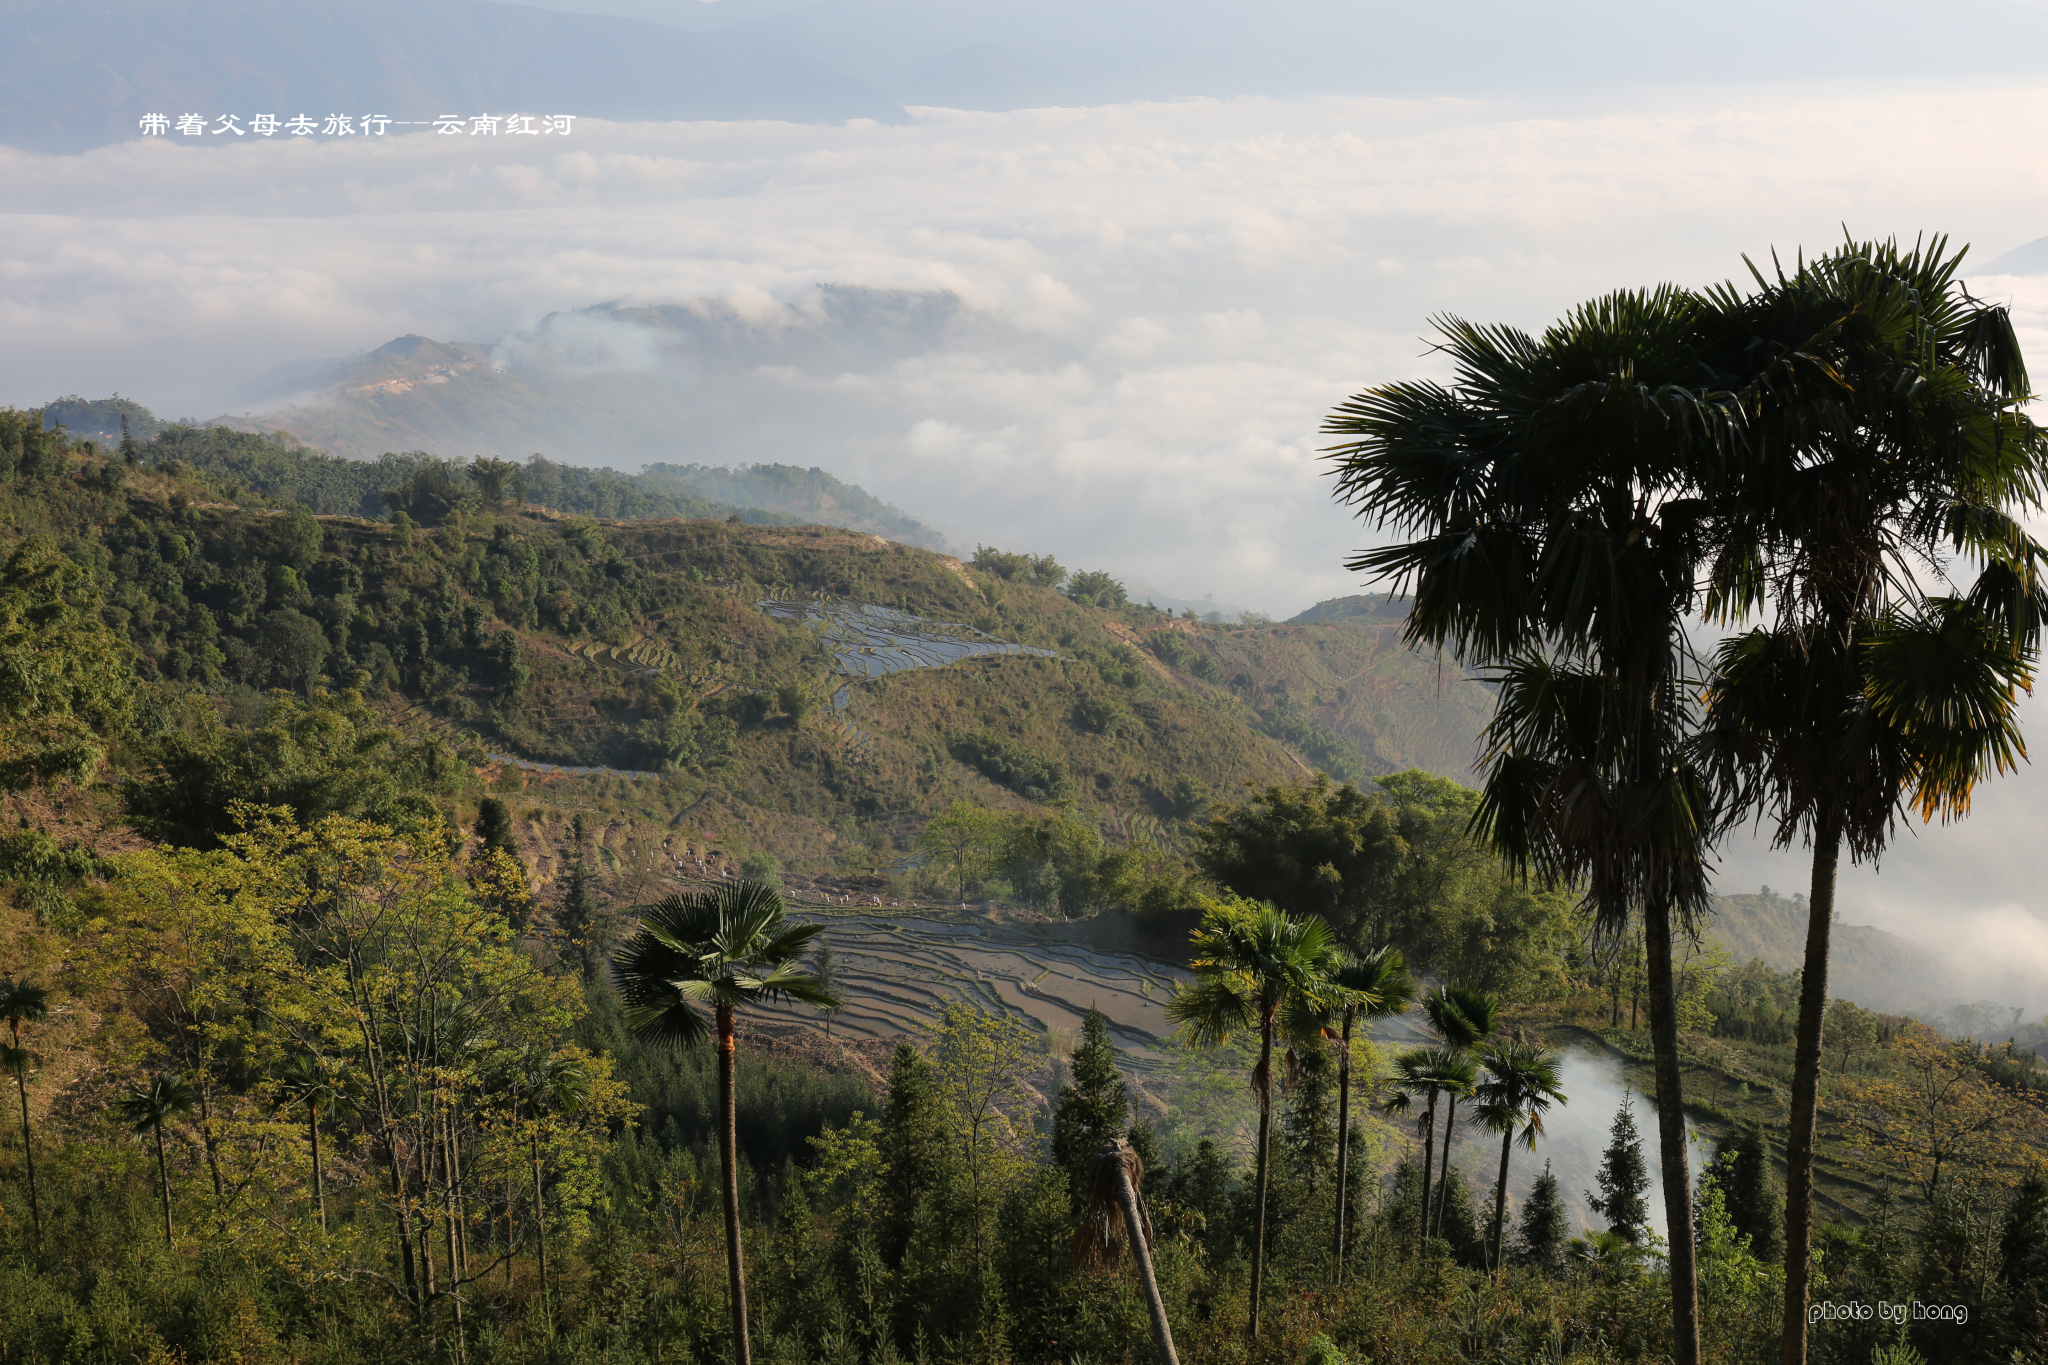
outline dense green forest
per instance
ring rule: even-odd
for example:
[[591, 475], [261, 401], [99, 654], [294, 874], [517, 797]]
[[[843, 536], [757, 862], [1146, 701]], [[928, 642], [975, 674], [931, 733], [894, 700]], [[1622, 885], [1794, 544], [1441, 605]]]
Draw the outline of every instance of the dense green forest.
[[[1503, 820], [1497, 742], [1472, 789], [1473, 729], [1511, 711], [1534, 671], [1456, 687], [1402, 635], [1456, 617], [1442, 596], [1333, 602], [1293, 622], [1223, 625], [1134, 604], [1112, 576], [985, 546], [966, 562], [850, 530], [659, 499], [654, 485], [534, 462], [340, 461], [269, 439], [176, 425], [109, 444], [72, 441], [36, 413], [0, 412], [0, 1018], [21, 1121], [0, 1148], [0, 1361], [1006, 1362], [1753, 1361], [1776, 1358], [1799, 1232], [1785, 1217], [1786, 1126], [1811, 1072], [1801, 1046], [1807, 982], [1660, 923], [1535, 837], [1521, 862], [1474, 838]], [[1810, 1358], [1824, 1363], [2048, 1359], [2048, 1153], [2036, 1056], [1828, 998], [1818, 1074]], [[948, 904], [964, 937], [1003, 920], [1177, 965], [1150, 1058], [1117, 1005], [1055, 1030], [1025, 1007], [1039, 977], [945, 983], [891, 1008], [895, 1031], [830, 1032], [836, 1013], [887, 983], [834, 963], [834, 932], [881, 904]], [[1576, 1226], [1545, 1130], [1571, 1103], [1565, 1057], [1592, 1057], [1628, 1080]], [[1704, 1138], [1676, 1226], [1651, 1209], [1658, 1131], [1681, 1116]], [[1374, 1041], [1397, 1014], [1411, 1043]]]

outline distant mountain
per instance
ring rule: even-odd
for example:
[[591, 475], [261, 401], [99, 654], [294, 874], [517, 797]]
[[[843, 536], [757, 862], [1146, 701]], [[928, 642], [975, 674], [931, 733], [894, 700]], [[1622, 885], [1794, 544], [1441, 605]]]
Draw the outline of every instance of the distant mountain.
[[743, 313], [722, 299], [647, 306], [614, 303], [549, 315], [534, 326], [491, 345], [405, 336], [343, 362], [284, 365], [243, 385], [234, 398], [248, 409], [232, 425], [283, 431], [312, 446], [365, 459], [403, 448], [520, 459], [536, 451], [579, 464], [776, 464], [815, 445], [821, 421], [843, 428], [859, 404], [814, 381], [885, 372], [902, 361], [955, 348], [1049, 367], [1071, 359], [1060, 344], [1027, 334], [969, 308], [948, 291], [911, 291], [823, 285], [764, 313]]
[[[859, 81], [811, 57], [638, 19], [558, 12], [475, 0], [331, 0], [314, 6], [243, 0], [0, 0], [0, 141], [44, 152], [73, 152], [137, 137], [142, 115], [200, 113], [209, 121], [235, 114], [245, 129], [255, 115], [383, 116], [420, 127], [443, 115], [563, 114], [611, 120], [773, 119], [806, 122], [902, 118], [902, 109]], [[251, 140], [253, 135], [209, 132], [198, 137], [169, 136], [176, 145]]]
[[[1836, 922], [1832, 932], [1829, 971], [1830, 996], [1854, 1000], [1865, 1007], [1888, 1012], [1924, 1012], [1973, 995], [1963, 977], [1923, 945], [1873, 927]], [[1773, 894], [1716, 896], [1714, 914], [1708, 929], [1740, 964], [1759, 958], [1775, 970], [1795, 972], [1803, 965], [1807, 906]]]
[[2002, 275], [2034, 275], [2048, 272], [2048, 237], [2042, 237], [2008, 251], [1979, 266], [1973, 264], [1967, 273]]

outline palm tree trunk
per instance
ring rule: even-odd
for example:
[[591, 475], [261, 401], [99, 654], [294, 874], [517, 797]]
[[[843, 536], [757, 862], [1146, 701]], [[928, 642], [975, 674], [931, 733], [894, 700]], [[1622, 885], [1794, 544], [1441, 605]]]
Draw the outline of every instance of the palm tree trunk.
[[309, 1104], [309, 1127], [310, 1131], [313, 1183], [319, 1222], [323, 1232], [327, 1231], [327, 1220], [324, 1196], [324, 1186], [317, 1104]]
[[1672, 966], [1672, 939], [1669, 904], [1654, 898], [1644, 910], [1650, 1020], [1655, 1066], [1660, 1163], [1666, 1213], [1673, 1320], [1673, 1365], [1700, 1365], [1696, 1260]]
[[1421, 1194], [1418, 1212], [1416, 1255], [1420, 1256], [1428, 1231], [1434, 1161], [1434, 1132], [1437, 1095], [1432, 1087], [1428, 1096], [1428, 1107], [1423, 1121], [1425, 1157], [1421, 1173]]
[[1827, 999], [1830, 941], [1841, 836], [1839, 819], [1832, 810], [1824, 810], [1816, 823], [1806, 946], [1803, 964], [1787, 1152], [1784, 1265], [1786, 1276], [1781, 1342], [1783, 1365], [1805, 1365], [1807, 1354], [1807, 1302], [1810, 1279], [1811, 1212], [1819, 1073]]
[[1127, 1233], [1139, 1273], [1141, 1291], [1146, 1301], [1152, 1324], [1160, 1365], [1178, 1365], [1178, 1360], [1162, 1296], [1159, 1289], [1136, 1191], [1130, 1179], [1129, 1168], [1119, 1159], [1115, 1169], [1118, 1201], [1123, 1213]]
[[171, 1203], [168, 1184], [167, 1164], [162, 1126], [159, 1122], [154, 1128], [156, 1151], [159, 1167], [165, 1242], [167, 1249], [173, 1245], [174, 1235]]
[[1256, 1345], [1261, 1314], [1266, 1244], [1266, 1218], [1270, 1170], [1269, 1154], [1271, 1123], [1271, 1068], [1274, 1022], [1270, 1012], [1262, 1019], [1260, 1060], [1255, 1074], [1259, 1109], [1256, 1155], [1255, 1219], [1248, 1338]]
[[26, 1099], [25, 1084], [25, 1074], [18, 1072], [16, 1076], [21, 1109], [21, 1117], [27, 1180], [35, 1235], [39, 1243], [42, 1231], [31, 1135], [29, 1110]]
[[1455, 1110], [1458, 1096], [1454, 1093], [1449, 1095], [1446, 1110], [1446, 1127], [1443, 1146], [1441, 1173], [1437, 1183], [1437, 1197], [1431, 1235], [1440, 1236], [1442, 1232], [1442, 1223], [1448, 1196], [1448, 1177], [1455, 1120]]
[[1504, 1221], [1506, 1188], [1508, 1180], [1513, 1132], [1511, 1127], [1503, 1136], [1503, 1144], [1496, 1193], [1492, 1234], [1492, 1272], [1498, 1277], [1504, 1267]]
[[736, 1165], [736, 1041], [732, 1006], [721, 1004], [716, 1009], [720, 1117], [719, 1132], [725, 1223], [734, 1365], [751, 1365]]
[[1338, 1121], [1339, 1125], [1336, 1165], [1335, 1223], [1333, 1245], [1333, 1276], [1338, 1282], [1342, 1282], [1345, 1248], [1348, 1187], [1349, 1108], [1351, 1070], [1351, 1035], [1354, 1011], [1346, 1009], [1343, 1018], [1339, 1079]]

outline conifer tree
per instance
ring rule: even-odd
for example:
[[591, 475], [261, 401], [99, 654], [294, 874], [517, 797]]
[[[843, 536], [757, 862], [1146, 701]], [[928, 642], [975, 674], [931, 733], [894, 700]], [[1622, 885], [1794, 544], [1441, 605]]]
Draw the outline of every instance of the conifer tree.
[[1084, 1020], [1081, 1042], [1070, 1059], [1068, 1079], [1058, 1093], [1053, 1121], [1052, 1147], [1054, 1160], [1067, 1174], [1070, 1190], [1077, 1202], [1085, 1196], [1095, 1156], [1104, 1143], [1127, 1135], [1129, 1105], [1127, 1088], [1117, 1069], [1115, 1052], [1103, 1014], [1091, 1007]]
[[501, 799], [486, 796], [480, 803], [474, 832], [483, 850], [499, 849], [516, 859], [518, 855], [511, 816], [508, 807]]
[[955, 1153], [934, 1067], [907, 1042], [898, 1044], [893, 1057], [882, 1123], [881, 1153], [884, 1170], [880, 1243], [884, 1258], [893, 1264], [901, 1259], [922, 1205], [948, 1182], [955, 1164]]
[[1783, 1202], [1773, 1177], [1769, 1145], [1761, 1126], [1750, 1121], [1739, 1126], [1731, 1141], [1719, 1148], [1712, 1167], [1713, 1177], [1721, 1190], [1729, 1220], [1737, 1232], [1749, 1237], [1751, 1253], [1764, 1262], [1777, 1262], [1783, 1255]]
[[1601, 1191], [1600, 1196], [1587, 1195], [1590, 1207], [1607, 1219], [1609, 1230], [1633, 1245], [1641, 1243], [1648, 1229], [1648, 1207], [1645, 1196], [1651, 1184], [1632, 1110], [1632, 1098], [1625, 1095], [1611, 1127], [1610, 1138], [1596, 1179]]
[[567, 882], [558, 918], [558, 928], [567, 945], [565, 956], [586, 973], [597, 959], [597, 907], [586, 856], [588, 829], [584, 816], [578, 812], [572, 822]]
[[1548, 1275], [1561, 1270], [1565, 1246], [1569, 1238], [1569, 1224], [1558, 1182], [1547, 1161], [1543, 1173], [1537, 1177], [1520, 1215], [1517, 1232], [1517, 1260]]

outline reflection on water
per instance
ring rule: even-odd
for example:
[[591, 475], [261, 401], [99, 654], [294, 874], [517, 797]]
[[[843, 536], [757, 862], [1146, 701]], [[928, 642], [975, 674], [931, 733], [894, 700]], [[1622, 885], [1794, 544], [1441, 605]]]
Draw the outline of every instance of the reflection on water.
[[[1584, 1048], [1560, 1050], [1562, 1086], [1569, 1102], [1553, 1106], [1545, 1118], [1545, 1131], [1533, 1154], [1517, 1143], [1511, 1157], [1508, 1189], [1510, 1226], [1547, 1160], [1557, 1178], [1575, 1231], [1603, 1229], [1606, 1222], [1588, 1206], [1588, 1193], [1598, 1194], [1597, 1176], [1616, 1112], [1625, 1095], [1632, 1096], [1635, 1119], [1652, 1184], [1646, 1195], [1652, 1228], [1662, 1237], [1666, 1231], [1655, 1109], [1650, 1097], [1628, 1085], [1620, 1062], [1609, 1054]], [[1461, 1105], [1452, 1144], [1452, 1166], [1462, 1170], [1474, 1190], [1474, 1206], [1483, 1227], [1490, 1218], [1492, 1193], [1498, 1174], [1502, 1139], [1467, 1121], [1469, 1110]], [[1383, 1045], [1400, 1049], [1427, 1041], [1406, 1018], [1375, 1035]], [[1695, 1142], [1690, 1157], [1696, 1172], [1700, 1156], [1697, 1129], [1688, 1123]]]

